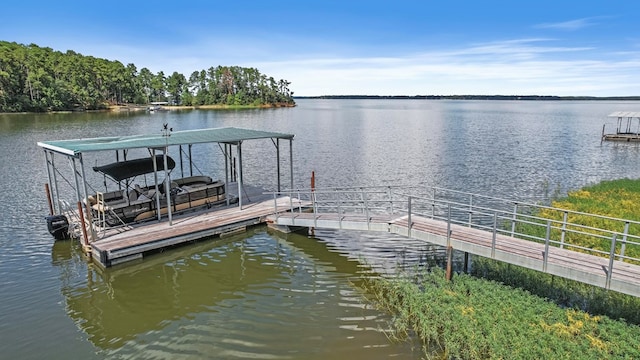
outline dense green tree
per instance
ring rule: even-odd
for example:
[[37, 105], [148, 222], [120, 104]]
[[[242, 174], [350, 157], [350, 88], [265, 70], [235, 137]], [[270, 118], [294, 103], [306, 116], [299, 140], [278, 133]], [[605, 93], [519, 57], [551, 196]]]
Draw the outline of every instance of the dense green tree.
[[170, 102], [176, 105], [182, 105], [182, 100], [183, 94], [185, 90], [185, 86], [187, 82], [185, 76], [177, 72], [173, 72], [166, 80], [166, 88]]
[[163, 71], [153, 74], [147, 67], [138, 71], [136, 65], [87, 56], [69, 50], [64, 53], [45, 47], [40, 47], [34, 44], [24, 45], [13, 42], [0, 41], [0, 112], [46, 111], [82, 109], [101, 109], [114, 104], [144, 104], [155, 101], [167, 101], [180, 105], [207, 105], [214, 104], [245, 105], [294, 104], [292, 93], [288, 88], [290, 81], [276, 80], [260, 73], [257, 69], [234, 66], [219, 66], [192, 72], [188, 79], [177, 71], [166, 77]]

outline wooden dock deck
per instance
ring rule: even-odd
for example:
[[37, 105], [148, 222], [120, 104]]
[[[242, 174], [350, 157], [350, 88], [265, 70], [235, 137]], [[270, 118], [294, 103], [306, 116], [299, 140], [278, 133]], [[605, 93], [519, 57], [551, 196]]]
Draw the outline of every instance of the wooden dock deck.
[[640, 142], [640, 134], [636, 133], [631, 133], [627, 134], [623, 133], [619, 133], [615, 134], [605, 134], [602, 136], [602, 140], [605, 141], [629, 142]]
[[[90, 243], [92, 256], [102, 267], [109, 267], [124, 262], [142, 258], [145, 253], [214, 236], [222, 236], [240, 231], [244, 231], [247, 227], [265, 223], [268, 215], [274, 214], [275, 199], [263, 196], [255, 197], [253, 201], [241, 207], [234, 205], [187, 213], [174, 216], [171, 225], [166, 217], [161, 222], [153, 221], [130, 225], [125, 228], [113, 229], [105, 233], [103, 237]], [[294, 198], [286, 197], [277, 198], [278, 208], [284, 210], [290, 206], [297, 207], [308, 205]]]

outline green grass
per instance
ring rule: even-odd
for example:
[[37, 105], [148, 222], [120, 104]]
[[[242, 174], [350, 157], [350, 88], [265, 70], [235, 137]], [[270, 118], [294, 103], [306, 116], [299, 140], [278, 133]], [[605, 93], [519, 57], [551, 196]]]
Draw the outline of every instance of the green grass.
[[[552, 201], [551, 207], [577, 212], [601, 215], [607, 217], [640, 221], [640, 180], [620, 179], [621, 180], [606, 181], [568, 193], [566, 197]], [[602, 236], [603, 238], [583, 234], [567, 232], [565, 242], [588, 248], [602, 251], [607, 254], [611, 251], [611, 231], [618, 233], [617, 241], [621, 241], [624, 230], [624, 222], [578, 214], [569, 214], [568, 222], [594, 228], [604, 229], [610, 232], [605, 232], [569, 226], [567, 229], [579, 231]], [[551, 225], [556, 228], [551, 231], [551, 239], [560, 239], [560, 233], [564, 212], [550, 209], [541, 209], [531, 215], [552, 220]], [[518, 224], [516, 232], [535, 236], [541, 238], [545, 237], [546, 227], [526, 224]], [[640, 246], [628, 244], [625, 249], [625, 256], [640, 258]], [[640, 236], [640, 224], [630, 224], [628, 234]], [[620, 244], [618, 244], [616, 254], [620, 252]], [[570, 249], [578, 251], [586, 251], [574, 248]], [[539, 223], [545, 223], [542, 219]]]
[[368, 279], [364, 286], [374, 304], [394, 315], [392, 330], [388, 335], [391, 339], [402, 341], [411, 336], [418, 337], [423, 345], [423, 352], [427, 358], [444, 359], [626, 359], [640, 358], [640, 327], [613, 320], [603, 316], [594, 316], [572, 309], [563, 309], [522, 289], [515, 289], [499, 283], [466, 275], [457, 275], [448, 283], [444, 278], [444, 271], [437, 268], [410, 279]]

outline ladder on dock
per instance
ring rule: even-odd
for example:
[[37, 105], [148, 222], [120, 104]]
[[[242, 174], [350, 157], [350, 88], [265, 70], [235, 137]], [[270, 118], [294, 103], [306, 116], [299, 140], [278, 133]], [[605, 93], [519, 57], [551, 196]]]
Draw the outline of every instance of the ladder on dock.
[[[277, 227], [301, 227], [385, 232], [397, 234], [554, 275], [634, 296], [640, 297], [640, 258], [627, 255], [628, 248], [640, 248], [640, 234], [630, 233], [629, 228], [640, 228], [640, 222], [572, 211], [435, 187], [419, 192], [415, 188], [376, 187], [309, 189], [272, 193], [274, 197], [290, 196], [313, 204], [309, 207], [285, 210], [275, 205], [274, 214], [269, 220]], [[572, 219], [593, 219], [585, 223], [608, 223], [607, 228], [588, 226]], [[584, 243], [606, 244], [599, 249], [588, 247]], [[552, 214], [552, 218], [542, 217], [541, 213]]]

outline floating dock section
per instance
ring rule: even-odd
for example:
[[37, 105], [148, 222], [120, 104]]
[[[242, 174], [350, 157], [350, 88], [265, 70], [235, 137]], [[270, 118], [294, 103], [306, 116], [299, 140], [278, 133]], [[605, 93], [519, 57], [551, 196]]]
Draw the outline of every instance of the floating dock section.
[[145, 223], [131, 226], [125, 231], [110, 230], [109, 234], [101, 239], [90, 243], [92, 257], [103, 267], [108, 267], [128, 261], [140, 259], [146, 254], [170, 247], [217, 236], [222, 237], [244, 231], [249, 227], [266, 223], [267, 217], [274, 214], [274, 205], [276, 201], [279, 209], [295, 208], [309, 206], [296, 199], [287, 197], [282, 197], [275, 199], [262, 200], [250, 203], [242, 207], [233, 206], [212, 210], [189, 213], [175, 216], [170, 225], [169, 221]]

